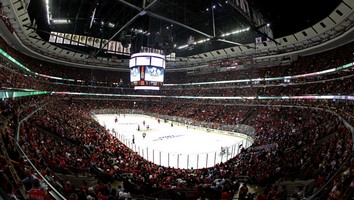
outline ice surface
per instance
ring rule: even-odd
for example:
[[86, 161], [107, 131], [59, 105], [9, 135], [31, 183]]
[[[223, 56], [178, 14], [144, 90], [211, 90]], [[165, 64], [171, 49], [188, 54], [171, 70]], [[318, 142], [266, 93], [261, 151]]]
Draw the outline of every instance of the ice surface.
[[[169, 121], [166, 124], [162, 118], [158, 124], [158, 119], [145, 115], [128, 114], [124, 115], [106, 114], [100, 114], [96, 116], [99, 123], [107, 129], [120, 140], [130, 148], [148, 160], [159, 165], [168, 166], [178, 168], [195, 168], [211, 167], [220, 162], [224, 162], [238, 154], [240, 145], [247, 148], [251, 143], [244, 138], [236, 136], [227, 132], [221, 131], [210, 131], [204, 128], [187, 126]], [[143, 133], [147, 136], [143, 139]], [[137, 130], [139, 125], [140, 131]], [[117, 122], [114, 121], [117, 117]]]

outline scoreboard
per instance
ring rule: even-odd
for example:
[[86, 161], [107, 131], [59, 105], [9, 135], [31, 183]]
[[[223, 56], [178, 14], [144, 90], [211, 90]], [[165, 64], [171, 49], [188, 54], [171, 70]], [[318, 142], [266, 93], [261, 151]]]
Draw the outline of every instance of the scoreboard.
[[137, 53], [132, 55], [129, 62], [130, 74], [130, 79], [131, 85], [135, 86], [134, 89], [147, 89], [158, 90], [161, 85], [162, 87], [164, 80], [165, 64], [165, 58], [162, 54], [148, 53]]

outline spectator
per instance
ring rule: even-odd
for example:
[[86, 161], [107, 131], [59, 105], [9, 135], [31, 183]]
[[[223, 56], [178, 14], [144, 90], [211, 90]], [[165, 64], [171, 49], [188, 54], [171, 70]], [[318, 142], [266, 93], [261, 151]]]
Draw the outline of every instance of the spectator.
[[46, 200], [50, 200], [51, 198], [45, 194], [45, 192], [41, 189], [40, 188], [40, 183], [38, 179], [34, 179], [33, 183], [33, 187], [32, 189], [28, 191], [29, 199], [30, 200], [39, 200], [37, 199]]
[[248, 183], [243, 183], [239, 191], [239, 200], [245, 200], [247, 196], [249, 190], [247, 184]]

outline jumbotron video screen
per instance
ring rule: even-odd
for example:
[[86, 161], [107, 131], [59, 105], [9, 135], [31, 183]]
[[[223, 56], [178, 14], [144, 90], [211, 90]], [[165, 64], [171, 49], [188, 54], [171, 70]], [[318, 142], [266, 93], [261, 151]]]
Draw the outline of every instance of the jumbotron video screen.
[[132, 86], [136, 89], [145, 89], [158, 90], [160, 86], [162, 86], [164, 81], [165, 63], [165, 58], [163, 55], [152, 53], [137, 53], [132, 55], [129, 63], [130, 73], [130, 81]]

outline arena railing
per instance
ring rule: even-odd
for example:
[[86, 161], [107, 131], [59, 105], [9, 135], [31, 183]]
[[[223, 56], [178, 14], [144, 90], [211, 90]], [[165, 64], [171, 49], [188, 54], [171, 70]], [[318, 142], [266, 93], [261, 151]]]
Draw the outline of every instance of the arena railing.
[[[28, 198], [28, 196], [23, 185], [20, 186], [21, 181], [13, 165], [5, 147], [5, 144], [1, 136], [0, 139], [0, 144], [1, 148], [0, 149], [3, 155], [4, 160], [5, 158], [6, 163], [9, 167], [8, 168], [13, 180], [14, 180], [16, 185], [18, 185], [19, 194], [20, 194], [22, 198]], [[4, 130], [2, 129], [0, 129], [0, 135], [4, 134]], [[1, 188], [0, 186], [0, 189], [2, 192]]]
[[[333, 179], [346, 167], [353, 156], [353, 155], [345, 159], [338, 169], [331, 177], [327, 182], [309, 197], [306, 199], [313, 200], [311, 199], [321, 198], [324, 196], [323, 191], [333, 183]], [[354, 151], [354, 127], [345, 119], [336, 112], [332, 110], [326, 109], [322, 109], [333, 114], [337, 116], [350, 131], [352, 135], [353, 146], [352, 147], [352, 151]]]
[[40, 170], [38, 170], [31, 160], [27, 155], [21, 146], [19, 142], [20, 140], [20, 129], [21, 125], [31, 117], [37, 112], [43, 108], [46, 104], [44, 104], [32, 112], [21, 120], [19, 122], [17, 126], [16, 145], [17, 148], [19, 153], [23, 156], [28, 163], [41, 178], [43, 180], [43, 184], [44, 184], [49, 188], [48, 193], [53, 199], [59, 200], [66, 199], [50, 182], [46, 177], [41, 174]]
[[[253, 139], [250, 135], [255, 136], [255, 128], [245, 125], [216, 125], [212, 123], [204, 122], [198, 122], [187, 118], [150, 113], [139, 110], [129, 109], [118, 110], [116, 109], [102, 109], [100, 110], [93, 110], [92, 115], [97, 121], [96, 114], [118, 114], [122, 115], [129, 114], [143, 115], [157, 120], [160, 119], [164, 123], [172, 123], [176, 126], [184, 126], [189, 129], [200, 130], [208, 132], [226, 134], [242, 139], [230, 146], [223, 146], [218, 151], [191, 153], [169, 152], [159, 150], [155, 147], [138, 145], [129, 138], [124, 135], [112, 130], [112, 134], [128, 147], [139, 154], [142, 157], [156, 164], [170, 167], [190, 169], [206, 168], [214, 166], [219, 163], [225, 162], [239, 154], [243, 148], [249, 148], [253, 143]], [[167, 137], [177, 137], [180, 135], [168, 135]], [[141, 130], [142, 133], [148, 133], [149, 130]]]
[[333, 180], [337, 177], [338, 179], [339, 174], [344, 171], [346, 166], [348, 166], [349, 163], [352, 158], [352, 157], [353, 156], [349, 157], [345, 160], [343, 162], [338, 169], [334, 173], [327, 181], [324, 185], [323, 185], [309, 197], [308, 196], [307, 200], [318, 199], [323, 199], [327, 197], [328, 195], [327, 191], [328, 192], [330, 192], [331, 185], [333, 185]]

